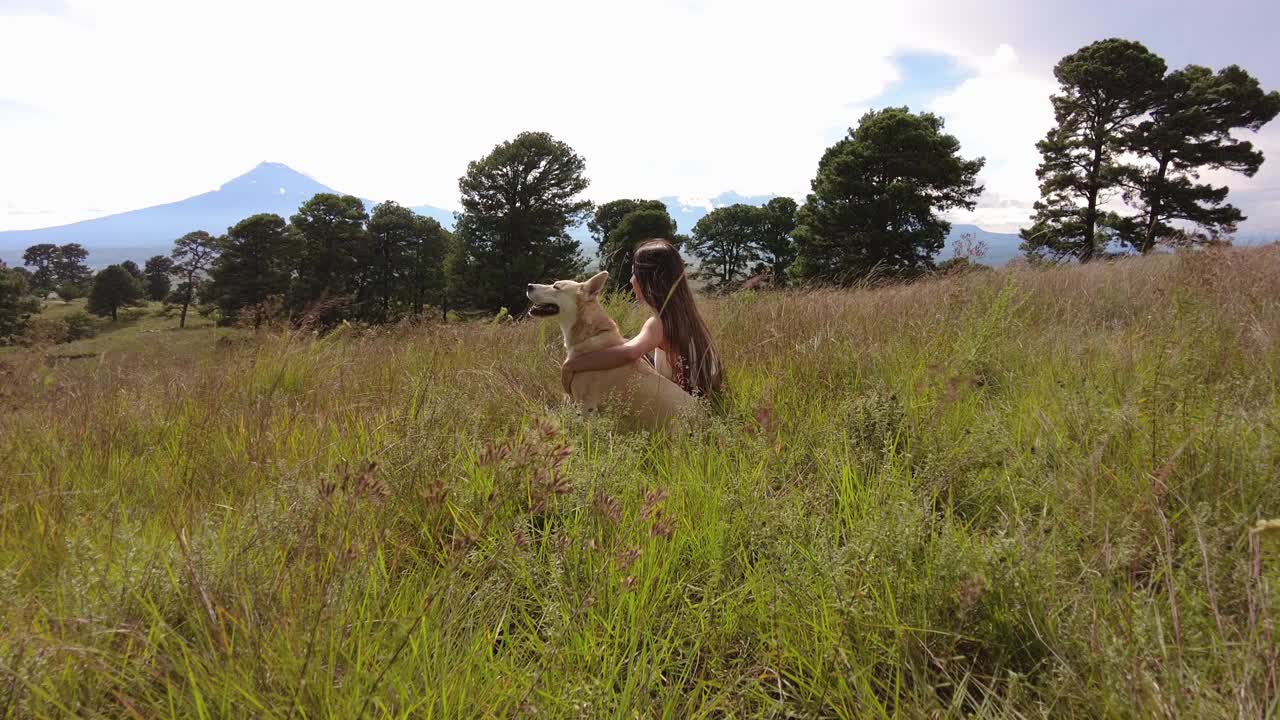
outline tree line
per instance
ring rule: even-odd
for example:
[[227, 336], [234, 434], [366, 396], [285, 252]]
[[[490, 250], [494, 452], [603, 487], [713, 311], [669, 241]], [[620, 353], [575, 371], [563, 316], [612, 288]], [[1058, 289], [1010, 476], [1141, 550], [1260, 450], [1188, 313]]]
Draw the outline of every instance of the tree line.
[[[667, 238], [695, 261], [695, 275], [710, 290], [730, 290], [752, 277], [774, 284], [846, 284], [873, 276], [908, 278], [932, 271], [951, 227], [941, 213], [974, 208], [984, 188], [976, 181], [985, 159], [963, 157], [959, 142], [933, 113], [893, 107], [866, 112], [846, 136], [823, 152], [803, 206], [784, 196], [761, 206], [739, 204], [714, 209], [682, 235], [661, 200], [625, 198], [596, 205], [582, 197], [589, 186], [585, 160], [568, 145], [545, 132], [524, 132], [468, 165], [459, 181], [460, 205], [452, 231], [391, 201], [368, 210], [356, 196], [318, 193], [289, 218], [264, 213], [244, 219], [217, 237], [198, 230], [176, 240], [171, 254], [151, 257], [141, 269], [130, 261], [90, 274], [80, 245], [36, 245], [23, 254], [25, 268], [0, 269], [0, 339], [34, 311], [29, 293], [58, 292], [65, 300], [87, 295], [89, 312], [111, 317], [144, 299], [164, 300], [185, 325], [190, 307], [228, 322], [260, 323], [279, 316], [321, 324], [350, 320], [381, 323], [431, 312], [524, 312], [527, 283], [580, 275], [588, 263], [569, 230], [585, 223], [597, 247], [597, 261], [616, 291], [629, 292], [633, 248], [644, 239]], [[1232, 132], [1258, 129], [1280, 113], [1280, 92], [1264, 92], [1254, 77], [1235, 65], [1215, 71], [1196, 65], [1168, 72], [1164, 61], [1139, 43], [1110, 38], [1081, 48], [1055, 65], [1060, 91], [1051, 97], [1056, 123], [1039, 144], [1041, 193], [1031, 227], [1022, 230], [1023, 250], [1032, 258], [1073, 258], [1087, 262], [1115, 245], [1146, 254], [1159, 246], [1210, 243], [1230, 234], [1245, 216], [1226, 201], [1228, 190], [1198, 181], [1202, 171], [1222, 168], [1253, 176], [1263, 161], [1262, 153]]]

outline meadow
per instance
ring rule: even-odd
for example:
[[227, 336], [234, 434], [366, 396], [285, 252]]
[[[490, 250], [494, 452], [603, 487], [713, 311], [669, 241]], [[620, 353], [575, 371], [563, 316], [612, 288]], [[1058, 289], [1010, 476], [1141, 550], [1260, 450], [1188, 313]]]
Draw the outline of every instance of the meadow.
[[[342, 328], [322, 336], [301, 330], [185, 329], [155, 318], [68, 346], [8, 351], [0, 364], [0, 718], [255, 718], [510, 717], [595, 718], [1276, 717], [1280, 700], [1280, 540], [1265, 522], [1280, 516], [1280, 247], [1168, 255], [1045, 270], [1023, 268], [847, 291], [749, 292], [701, 301], [730, 373], [726, 407], [705, 426], [663, 437], [618, 432], [607, 418], [579, 419], [559, 390], [560, 334], [552, 323], [502, 321]], [[617, 298], [608, 307], [626, 331], [637, 330], [644, 313]]]

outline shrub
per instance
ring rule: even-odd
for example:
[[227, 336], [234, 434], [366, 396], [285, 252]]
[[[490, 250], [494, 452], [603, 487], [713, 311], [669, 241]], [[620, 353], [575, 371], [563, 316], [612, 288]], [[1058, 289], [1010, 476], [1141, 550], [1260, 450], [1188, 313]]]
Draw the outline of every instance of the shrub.
[[68, 326], [65, 320], [36, 316], [29, 319], [20, 340], [20, 344], [30, 347], [39, 347], [59, 344], [67, 341], [69, 333]]
[[127, 323], [136, 322], [144, 317], [149, 313], [146, 307], [131, 307], [119, 310], [118, 315], [120, 320]]
[[88, 295], [89, 289], [87, 283], [65, 283], [56, 287], [56, 292], [61, 299], [68, 302]]
[[938, 264], [935, 272], [942, 275], [959, 275], [973, 272], [994, 271], [991, 267], [974, 261], [967, 257], [955, 257]]
[[83, 311], [74, 311], [63, 316], [61, 320], [67, 327], [67, 342], [95, 337], [101, 330], [103, 323], [100, 319], [94, 317]]

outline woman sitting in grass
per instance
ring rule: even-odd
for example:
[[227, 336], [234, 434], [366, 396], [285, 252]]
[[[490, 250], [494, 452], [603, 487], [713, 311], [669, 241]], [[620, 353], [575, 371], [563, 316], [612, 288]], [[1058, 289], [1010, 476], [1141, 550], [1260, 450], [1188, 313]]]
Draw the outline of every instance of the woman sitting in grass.
[[562, 380], [566, 392], [570, 392], [573, 373], [613, 369], [643, 357], [663, 375], [694, 396], [717, 400], [722, 388], [722, 368], [708, 330], [698, 311], [693, 294], [688, 284], [683, 260], [674, 246], [664, 240], [651, 240], [644, 243], [635, 251], [630, 282], [637, 300], [647, 304], [656, 314], [645, 322], [639, 333], [625, 344], [573, 357], [565, 362], [562, 369]]

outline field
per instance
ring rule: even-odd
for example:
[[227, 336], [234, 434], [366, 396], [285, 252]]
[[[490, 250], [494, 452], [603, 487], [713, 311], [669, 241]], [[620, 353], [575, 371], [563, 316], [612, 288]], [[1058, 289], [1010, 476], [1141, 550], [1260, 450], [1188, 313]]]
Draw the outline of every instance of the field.
[[[471, 322], [313, 333], [159, 329], [155, 319], [77, 345], [0, 355], [0, 717], [215, 718], [246, 717], [779, 717], [1277, 717], [1280, 694], [1280, 537], [1261, 522], [1280, 517], [1280, 247], [1145, 258], [1050, 270], [1011, 270], [849, 292], [745, 293], [703, 302], [730, 374], [728, 407], [707, 426], [668, 437], [615, 433], [606, 419], [580, 420], [559, 394], [559, 333], [550, 323]], [[644, 315], [616, 301], [609, 309], [632, 332]]]

